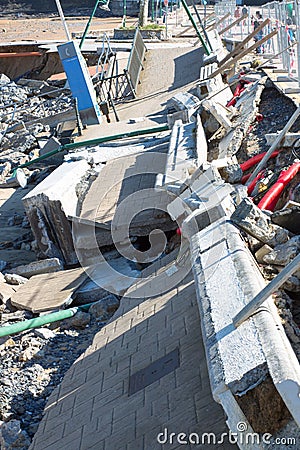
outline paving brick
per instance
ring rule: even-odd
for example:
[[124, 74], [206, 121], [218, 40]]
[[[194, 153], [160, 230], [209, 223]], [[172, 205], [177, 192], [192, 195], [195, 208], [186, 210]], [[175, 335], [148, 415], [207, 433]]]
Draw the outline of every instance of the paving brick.
[[[207, 426], [217, 422], [217, 429], [222, 429], [225, 423], [222, 408], [213, 401], [210, 391], [204, 351], [201, 338], [200, 320], [197, 311], [197, 303], [190, 300], [195, 298], [194, 286], [189, 284], [187, 289], [164, 294], [160, 300], [155, 299], [156, 303], [147, 300], [130, 309], [117, 319], [114, 325], [110, 324], [108, 335], [101, 330], [95, 337], [93, 344], [87, 351], [84, 357], [63, 380], [57, 404], [53, 403], [49, 411], [50, 419], [46, 419], [48, 427], [64, 425], [64, 440], [74, 432], [74, 428], [82, 431], [80, 449], [115, 450], [148, 450], [163, 449], [156, 439], [157, 434], [166, 426], [184, 432], [199, 424]], [[180, 357], [180, 367], [135, 394], [128, 396], [129, 375], [157, 360], [177, 347], [179, 347]], [[37, 434], [32, 450], [44, 450], [44, 437], [48, 445], [57, 445], [61, 437], [51, 434], [53, 429], [44, 432], [42, 428]], [[183, 309], [180, 316], [170, 307], [178, 294], [187, 297], [188, 310]], [[73, 416], [68, 420], [67, 411], [71, 411]], [[165, 449], [167, 450], [179, 447], [175, 444]], [[66, 449], [72, 444], [65, 440]], [[66, 416], [60, 412], [63, 408], [66, 412]], [[74, 448], [79, 444], [73, 440]], [[144, 308], [149, 311], [144, 316]]]

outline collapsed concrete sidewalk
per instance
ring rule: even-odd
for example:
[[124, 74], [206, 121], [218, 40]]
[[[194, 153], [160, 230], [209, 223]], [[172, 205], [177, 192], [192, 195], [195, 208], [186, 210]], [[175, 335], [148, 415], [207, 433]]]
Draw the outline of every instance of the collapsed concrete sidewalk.
[[[65, 162], [23, 199], [38, 246], [44, 257], [59, 257], [67, 268], [80, 261], [91, 278], [79, 291], [82, 303], [89, 296], [106, 301], [108, 291], [118, 296], [111, 300], [115, 309], [121, 296], [120, 307], [108, 323], [95, 335], [93, 343], [75, 363], [49, 398], [42, 421], [32, 443], [31, 449], [65, 448], [130, 449], [180, 448], [179, 433], [185, 433], [188, 449], [193, 447], [191, 439], [206, 439], [206, 432], [218, 437], [229, 431], [262, 435], [270, 432], [274, 438], [289, 430], [294, 437], [299, 421], [299, 363], [271, 298], [249, 319], [238, 327], [233, 326], [235, 316], [266, 284], [243, 236], [232, 222], [257, 239], [273, 229], [268, 214], [258, 211], [258, 232], [245, 228], [244, 223], [256, 216], [243, 208], [248, 191], [240, 183], [242, 171], [236, 155], [251, 124], [256, 118], [260, 96], [267, 79], [257, 73], [237, 101], [234, 108], [226, 107], [230, 90], [220, 77], [201, 81], [193, 93], [177, 93], [182, 81], [181, 77], [172, 86], [172, 98], [159, 120], [169, 121], [171, 130], [147, 140], [142, 138], [114, 147], [87, 148], [67, 156]], [[99, 277], [95, 282], [87, 264], [93, 265], [105, 247], [114, 243], [118, 250], [122, 249], [123, 259], [112, 257], [120, 266], [136, 245], [158, 226], [162, 230], [181, 235], [181, 247], [169, 245], [168, 252], [162, 252], [158, 261], [141, 271], [145, 260], [130, 258], [140, 264], [138, 271], [126, 262], [126, 273], [130, 275], [126, 289], [121, 276], [120, 286], [114, 291], [120, 273], [106, 280], [105, 261], [101, 260]], [[69, 270], [52, 275], [53, 285], [64, 293], [61, 305], [66, 306], [76, 298], [76, 287], [84, 282]], [[127, 235], [128, 220], [141, 205], [133, 202], [118, 215], [119, 205], [132, 195], [149, 188], [157, 197], [146, 194], [142, 199], [142, 213]], [[272, 241], [270, 236], [263, 241], [280, 253], [279, 245], [295, 241], [288, 231], [278, 227], [278, 234], [287, 241]], [[22, 304], [16, 299], [36, 283], [34, 276], [12, 296], [12, 304]], [[73, 240], [70, 222], [83, 227]], [[234, 448], [235, 444], [215, 442], [214, 448]], [[256, 444], [238, 442], [240, 448], [257, 448]], [[57, 282], [70, 274], [66, 289]], [[155, 92], [154, 100], [167, 98], [167, 92], [160, 96]], [[159, 214], [149, 212], [152, 202]], [[37, 275], [36, 282], [43, 281], [48, 277]], [[118, 158], [109, 155], [117, 149], [120, 153]], [[236, 220], [241, 209], [245, 220]], [[29, 309], [26, 296], [22, 307]], [[273, 252], [271, 247], [262, 258]], [[237, 428], [242, 422], [244, 430]]]

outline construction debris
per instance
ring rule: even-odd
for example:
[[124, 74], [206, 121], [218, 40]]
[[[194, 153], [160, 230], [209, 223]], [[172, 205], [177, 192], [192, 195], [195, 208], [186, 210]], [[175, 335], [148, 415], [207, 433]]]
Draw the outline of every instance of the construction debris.
[[[89, 135], [91, 129], [82, 130], [78, 112], [67, 86], [60, 88], [47, 82], [23, 78], [15, 82], [2, 73], [0, 82], [0, 188], [21, 188], [35, 184], [22, 198], [25, 214], [9, 209], [4, 226], [25, 228], [25, 233], [17, 238], [3, 235], [0, 250], [7, 251], [11, 248], [35, 252], [36, 261], [11, 262], [6, 254], [0, 262], [1, 339], [0, 353], [4, 361], [1, 369], [0, 442], [3, 449], [26, 448], [37, 431], [45, 403], [54, 386], [63, 381], [60, 396], [64, 388], [63, 375], [77, 357], [82, 355], [78, 363], [84, 366], [86, 355], [82, 353], [102, 327], [107, 325], [107, 338], [114, 340], [116, 311], [132, 300], [132, 309], [139, 306], [133, 294], [145, 298], [161, 286], [163, 292], [176, 288], [182, 290], [181, 269], [188, 264], [184, 277], [192, 270], [201, 320], [201, 329], [213, 397], [224, 409], [230, 431], [241, 420], [256, 433], [276, 433], [300, 423], [299, 398], [293, 394], [299, 390], [300, 320], [299, 308], [300, 272], [298, 261], [300, 250], [299, 217], [299, 110], [270, 93], [274, 89], [263, 72], [249, 69], [248, 63], [229, 74], [230, 68], [251, 51], [262, 46], [277, 33], [277, 28], [245, 49], [255, 34], [250, 32], [228, 55], [220, 37], [244, 24], [245, 15], [227, 24], [231, 14], [226, 14], [212, 25], [203, 25], [204, 42], [197, 26], [193, 25], [206, 53], [198, 80], [193, 80], [193, 87], [174, 83], [162, 114], [147, 113], [128, 103], [121, 111], [126, 119], [120, 124], [110, 90], [105, 107], [114, 111], [116, 123], [99, 125], [97, 138], [89, 141], [79, 136], [83, 131]], [[140, 124], [154, 118], [164, 125], [157, 128], [153, 137], [142, 136]], [[90, 77], [86, 71], [87, 78], [99, 124], [100, 113]], [[61, 415], [58, 399], [46, 406], [51, 414]], [[281, 107], [269, 109], [263, 96], [268, 96]], [[32, 448], [38, 448], [43, 431], [41, 427]], [[122, 134], [108, 133], [106, 128], [118, 126]], [[103, 143], [107, 137], [121, 140], [111, 144]], [[122, 126], [137, 127], [127, 135]], [[62, 44], [60, 51], [74, 49], [67, 44]], [[49, 311], [53, 317], [43, 321], [43, 314]], [[291, 263], [296, 265], [285, 275], [286, 267]], [[268, 20], [259, 25], [259, 30], [270, 24]], [[154, 92], [153, 98], [160, 101], [159, 92]], [[150, 301], [151, 315], [157, 314]], [[110, 64], [98, 61], [103, 69]], [[176, 320], [172, 320], [172, 329], [176, 330]], [[147, 316], [141, 320], [148, 326]], [[273, 284], [277, 289], [275, 302]], [[244, 309], [255, 308], [248, 314]], [[73, 146], [64, 146], [76, 140]], [[94, 341], [91, 352], [97, 348]]]
[[34, 313], [52, 310], [69, 305], [72, 300], [72, 293], [86, 280], [86, 275], [82, 268], [48, 274], [44, 274], [32, 276], [21, 288], [20, 293], [11, 295], [11, 302], [13, 306], [34, 312]]

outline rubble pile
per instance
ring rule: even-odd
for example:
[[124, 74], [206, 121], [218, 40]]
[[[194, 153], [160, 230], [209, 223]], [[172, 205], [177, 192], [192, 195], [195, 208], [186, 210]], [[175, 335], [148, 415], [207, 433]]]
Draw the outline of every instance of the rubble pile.
[[[300, 212], [300, 168], [297, 138], [277, 148], [255, 179], [247, 183], [254, 169], [270, 146], [264, 135], [282, 130], [294, 110], [294, 106], [277, 94], [261, 72], [248, 71], [238, 74], [243, 86], [236, 96], [218, 74], [214, 84], [209, 80], [200, 81], [196, 92], [176, 94], [169, 103], [175, 111], [167, 117], [171, 130], [154, 137], [123, 141], [119, 144], [84, 148], [67, 154], [59, 166], [24, 170], [36, 186], [22, 198], [25, 214], [11, 216], [7, 224], [27, 229], [19, 240], [2, 242], [0, 247], [13, 246], [36, 251], [36, 261], [27, 264], [11, 265], [9, 261], [0, 261], [0, 354], [3, 362], [0, 369], [0, 443], [3, 448], [27, 448], [38, 427], [48, 397], [77, 358], [91, 345], [94, 336], [113, 316], [122, 301], [128, 300], [125, 294], [142, 275], [142, 269], [151, 274], [151, 262], [126, 257], [126, 251], [148, 252], [148, 235], [158, 228], [166, 233], [166, 245], [157, 260], [177, 255], [181, 238], [189, 249], [202, 319], [204, 344], [207, 348], [213, 395], [222, 404], [224, 392], [229, 388], [258, 432], [271, 431], [275, 433], [290, 421], [290, 414], [275, 386], [276, 381], [267, 360], [268, 341], [265, 337], [266, 322], [263, 313], [233, 330], [231, 316], [237, 307], [242, 308], [264, 284], [264, 280], [273, 280], [300, 252], [300, 232], [297, 223]], [[59, 147], [57, 125], [67, 112], [73, 110], [72, 100], [64, 90], [53, 93], [47, 83], [21, 80], [15, 84], [2, 74], [0, 81], [0, 182], [5, 187], [17, 167], [39, 156], [45, 144]], [[273, 295], [287, 336], [299, 361], [300, 355], [300, 270], [296, 270]], [[129, 236], [112, 232], [126, 227], [131, 212], [128, 206], [118, 218], [118, 203], [143, 189], [153, 189], [143, 197], [144, 210], [138, 220], [130, 222]], [[264, 399], [265, 386], [279, 413], [272, 424], [272, 407], [266, 407], [263, 418], [257, 419], [258, 403]], [[167, 278], [179, 272], [180, 265], [174, 256], [167, 273]], [[153, 192], [159, 193], [154, 209], [148, 201]], [[280, 328], [273, 313], [270, 329]], [[244, 359], [251, 344], [255, 352]], [[290, 131], [298, 132], [299, 120]]]
[[[39, 151], [48, 139], [56, 132], [50, 119], [52, 117], [57, 117], [58, 114], [73, 110], [72, 101], [67, 91], [62, 90], [58, 90], [44, 82], [22, 79], [17, 82], [12, 81], [3, 73], [0, 77], [0, 144], [1, 148], [0, 161], [0, 182], [3, 183], [11, 176], [11, 172], [19, 166], [39, 155]], [[27, 174], [31, 173], [26, 168]]]

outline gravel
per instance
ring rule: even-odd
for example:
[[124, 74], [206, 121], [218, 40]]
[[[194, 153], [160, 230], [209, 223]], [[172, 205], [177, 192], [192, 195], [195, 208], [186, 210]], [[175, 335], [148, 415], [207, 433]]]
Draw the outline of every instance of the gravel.
[[[84, 313], [88, 318], [89, 325], [81, 326], [80, 331], [71, 326], [71, 321], [68, 326], [65, 320], [61, 327], [57, 324], [51, 327], [44, 328], [48, 333], [29, 331], [7, 338], [1, 338], [0, 351], [1, 366], [0, 371], [0, 421], [7, 422], [13, 420], [20, 420], [20, 427], [32, 438], [42, 417], [43, 410], [47, 400], [52, 391], [62, 380], [66, 372], [80, 355], [92, 342], [95, 333], [99, 331], [103, 325], [97, 321], [92, 319], [89, 314]], [[69, 326], [68, 330], [63, 328]]]

